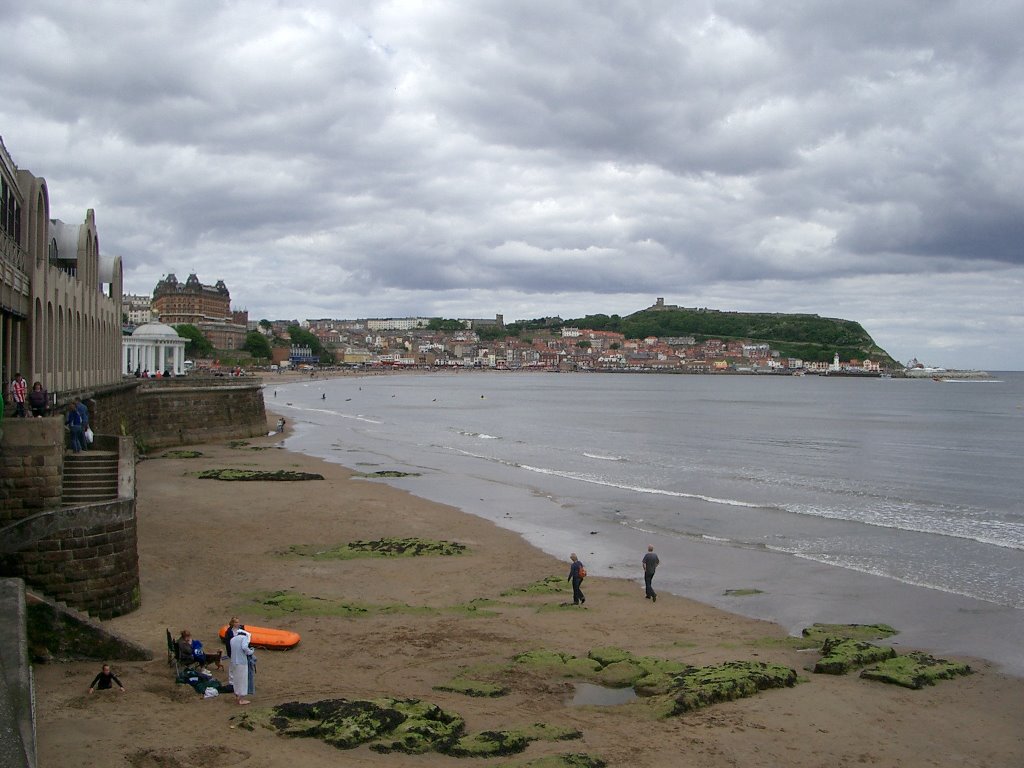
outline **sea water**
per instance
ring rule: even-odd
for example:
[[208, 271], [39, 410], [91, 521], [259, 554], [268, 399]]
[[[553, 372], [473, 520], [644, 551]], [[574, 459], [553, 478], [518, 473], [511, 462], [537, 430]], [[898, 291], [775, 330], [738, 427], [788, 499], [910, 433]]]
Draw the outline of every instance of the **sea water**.
[[651, 543], [663, 561], [654, 586], [742, 613], [778, 621], [794, 632], [816, 621], [889, 622], [901, 630], [900, 643], [988, 657], [1024, 674], [1024, 511], [1020, 496], [1024, 433], [1024, 373], [1006, 373], [987, 380], [949, 381], [804, 377], [442, 372], [301, 380], [266, 392], [267, 404], [290, 419], [286, 446], [364, 471], [398, 470], [415, 476], [388, 481], [414, 493], [493, 520], [560, 558], [577, 551], [592, 573], [634, 580], [642, 595], [639, 559]]

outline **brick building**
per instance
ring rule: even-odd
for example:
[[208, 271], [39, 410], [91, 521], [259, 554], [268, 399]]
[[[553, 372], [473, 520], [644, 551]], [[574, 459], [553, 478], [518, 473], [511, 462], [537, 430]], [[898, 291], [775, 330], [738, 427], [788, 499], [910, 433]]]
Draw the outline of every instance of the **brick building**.
[[216, 349], [228, 350], [242, 348], [247, 332], [248, 315], [246, 311], [232, 310], [230, 294], [224, 282], [220, 280], [213, 286], [203, 285], [196, 274], [190, 274], [185, 283], [180, 283], [173, 273], [158, 282], [153, 295], [153, 310], [159, 321], [168, 325], [189, 324], [196, 326]]

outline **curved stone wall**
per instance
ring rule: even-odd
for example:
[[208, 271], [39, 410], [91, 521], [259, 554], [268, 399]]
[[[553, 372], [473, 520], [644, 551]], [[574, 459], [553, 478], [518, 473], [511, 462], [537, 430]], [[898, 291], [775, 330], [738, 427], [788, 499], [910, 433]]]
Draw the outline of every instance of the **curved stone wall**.
[[31, 587], [102, 619], [127, 613], [139, 606], [139, 575], [136, 529], [133, 450], [131, 438], [104, 438], [103, 449], [119, 451], [125, 470], [121, 474], [117, 500], [73, 507], [61, 507], [65, 431], [61, 419], [54, 417], [39, 419], [9, 419], [0, 442], [0, 576], [20, 577]]
[[99, 449], [119, 452], [118, 499], [76, 507], [61, 507], [66, 434], [61, 417], [6, 420], [0, 440], [0, 576], [20, 577], [33, 588], [99, 618], [110, 618], [132, 611], [140, 605], [134, 474], [134, 442], [148, 448], [263, 435], [267, 428], [261, 380], [253, 378], [191, 377], [162, 380], [128, 380], [100, 391], [84, 393]]
[[[107, 619], [130, 612], [140, 606], [138, 555], [134, 498], [41, 513], [5, 530], [4, 553], [0, 558], [0, 574], [22, 578], [31, 587], [98, 618]], [[7, 554], [8, 549], [19, 544], [25, 547]]]

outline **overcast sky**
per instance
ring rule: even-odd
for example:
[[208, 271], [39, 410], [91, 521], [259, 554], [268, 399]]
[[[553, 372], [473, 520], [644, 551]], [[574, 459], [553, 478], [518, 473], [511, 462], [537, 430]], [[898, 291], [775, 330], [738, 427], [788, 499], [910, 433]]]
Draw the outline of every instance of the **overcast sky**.
[[48, 180], [52, 216], [74, 224], [95, 208], [102, 253], [123, 257], [126, 292], [149, 293], [166, 273], [228, 283], [234, 305], [256, 319], [415, 316], [528, 318], [635, 312], [663, 296], [668, 303], [732, 310], [806, 312], [857, 320], [896, 358], [950, 366], [1024, 370], [1024, 2], [999, 0], [713, 1], [498, 0], [399, 2], [0, 0], [0, 134], [17, 164]]

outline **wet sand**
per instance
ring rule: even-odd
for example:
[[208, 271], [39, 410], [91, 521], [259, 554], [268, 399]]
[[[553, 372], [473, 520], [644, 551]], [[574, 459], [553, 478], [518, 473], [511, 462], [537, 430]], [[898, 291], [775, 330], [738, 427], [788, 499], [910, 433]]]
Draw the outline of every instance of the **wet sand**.
[[[502, 592], [567, 572], [567, 562], [546, 555], [490, 522], [355, 475], [342, 467], [280, 449], [278, 436], [252, 439], [247, 446], [201, 445], [201, 459], [149, 458], [137, 467], [142, 608], [108, 623], [113, 629], [154, 650], [153, 662], [113, 664], [128, 691], [85, 692], [100, 662], [36, 665], [39, 766], [268, 766], [498, 765], [569, 752], [585, 752], [615, 766], [743, 765], [830, 766], [1010, 766], [1024, 764], [1024, 680], [1002, 674], [986, 662], [968, 659], [976, 674], [915, 691], [858, 679], [811, 674], [815, 653], [788, 648], [785, 629], [664, 593], [654, 605], [626, 581], [587, 577], [585, 609], [561, 605], [571, 594], [506, 597]], [[286, 702], [339, 698], [416, 697], [463, 715], [469, 732], [542, 722], [577, 728], [583, 737], [573, 742], [535, 742], [520, 756], [487, 760], [428, 755], [378, 754], [365, 747], [342, 751], [311, 739], [288, 739], [266, 730], [246, 731], [234, 726], [240, 709], [229, 694], [205, 700], [187, 686], [176, 684], [166, 662], [165, 630], [187, 628], [210, 648], [219, 648], [215, 632], [234, 613], [248, 623], [299, 631], [302, 644], [288, 652], [260, 651], [254, 708]], [[575, 687], [566, 680], [526, 672], [510, 677], [508, 696], [478, 699], [434, 690], [465, 666], [504, 665], [518, 652], [542, 647], [580, 655], [603, 645], [701, 666], [740, 658], [783, 663], [800, 673], [800, 684], [659, 721], [640, 700], [612, 707], [571, 705]], [[469, 551], [457, 557], [326, 560], [284, 555], [292, 547], [330, 547], [356, 539], [415, 537], [461, 542]], [[294, 613], [268, 617], [256, 600], [278, 590], [337, 603], [407, 607], [355, 617]], [[191, 477], [197, 469], [222, 468], [316, 471], [326, 479], [307, 482], [222, 482]], [[459, 608], [480, 597], [494, 600], [494, 617]]]

